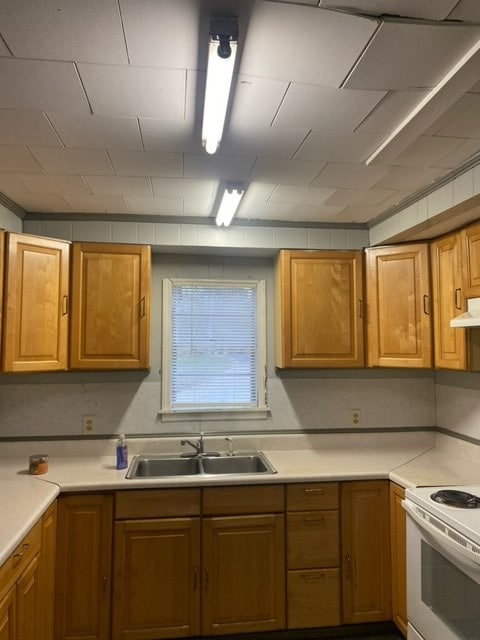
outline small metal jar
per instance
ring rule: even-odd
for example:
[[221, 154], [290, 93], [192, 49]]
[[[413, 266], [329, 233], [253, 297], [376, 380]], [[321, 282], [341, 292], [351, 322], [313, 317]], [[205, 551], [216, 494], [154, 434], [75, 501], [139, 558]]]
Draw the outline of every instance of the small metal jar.
[[48, 469], [48, 462], [49, 456], [46, 454], [34, 454], [29, 457], [29, 474], [34, 475], [38, 475], [47, 473]]

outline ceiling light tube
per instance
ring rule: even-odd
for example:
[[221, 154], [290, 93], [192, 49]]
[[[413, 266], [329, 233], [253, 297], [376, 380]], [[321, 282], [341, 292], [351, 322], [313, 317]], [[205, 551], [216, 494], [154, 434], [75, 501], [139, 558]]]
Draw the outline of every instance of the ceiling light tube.
[[221, 201], [216, 218], [216, 222], [217, 226], [223, 226], [228, 227], [230, 224], [237, 210], [245, 191], [243, 184], [235, 184], [227, 183]]
[[217, 19], [212, 19], [209, 43], [207, 74], [203, 116], [202, 141], [207, 153], [213, 154], [217, 151], [222, 137], [229, 99], [232, 81], [237, 47], [238, 29], [236, 18], [224, 17]]

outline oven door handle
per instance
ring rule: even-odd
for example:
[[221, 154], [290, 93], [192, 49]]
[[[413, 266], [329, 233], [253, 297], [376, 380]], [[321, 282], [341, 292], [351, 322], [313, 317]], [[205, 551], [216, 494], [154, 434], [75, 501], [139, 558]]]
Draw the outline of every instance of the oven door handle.
[[[450, 549], [460, 555], [471, 564], [480, 565], [480, 554], [472, 549], [467, 547], [451, 538], [435, 526], [417, 514], [415, 507], [408, 500], [403, 500], [402, 505], [409, 517], [417, 523], [420, 528], [429, 533], [431, 537], [437, 541], [439, 545]], [[456, 537], [463, 540], [464, 536], [455, 532]], [[448, 525], [443, 525], [448, 529]]]

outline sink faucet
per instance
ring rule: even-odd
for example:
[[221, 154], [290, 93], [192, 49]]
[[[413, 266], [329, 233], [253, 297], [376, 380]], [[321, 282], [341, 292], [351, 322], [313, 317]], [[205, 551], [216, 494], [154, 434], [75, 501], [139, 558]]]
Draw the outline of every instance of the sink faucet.
[[[195, 450], [195, 454], [190, 454], [193, 455], [200, 456], [204, 454], [204, 443], [203, 438], [204, 434], [202, 431], [200, 434], [199, 440], [195, 443], [187, 439], [183, 439], [181, 440], [181, 444], [182, 446], [187, 444], [189, 445]], [[186, 455], [190, 455], [188, 454], [183, 454]]]
[[232, 438], [228, 437], [225, 437], [225, 440], [228, 444], [228, 456], [232, 456], [236, 455], [234, 453], [233, 441]]

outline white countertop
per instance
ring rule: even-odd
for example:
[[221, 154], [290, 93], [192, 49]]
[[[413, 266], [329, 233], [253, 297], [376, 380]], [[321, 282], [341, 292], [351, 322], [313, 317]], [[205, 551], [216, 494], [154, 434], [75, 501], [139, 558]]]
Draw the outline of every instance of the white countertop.
[[[126, 470], [116, 471], [114, 455], [103, 455], [113, 451], [114, 443], [70, 443], [66, 444], [46, 443], [43, 448], [50, 456], [48, 473], [40, 476], [28, 476], [28, 453], [19, 447], [12, 447], [12, 457], [1, 457], [0, 466], [2, 523], [0, 527], [0, 564], [4, 561], [57, 495], [61, 492], [169, 487], [256, 484], [389, 478], [405, 487], [425, 485], [480, 484], [480, 458], [478, 447], [458, 440], [430, 432], [395, 433], [333, 434], [305, 436], [270, 436], [235, 438], [236, 450], [262, 450], [278, 473], [270, 475], [212, 476], [198, 476], [181, 478], [126, 480]], [[178, 439], [160, 440], [154, 444], [150, 441], [130, 441], [130, 461], [136, 453], [166, 453], [179, 452]], [[224, 450], [223, 438], [210, 438], [209, 449]]]

